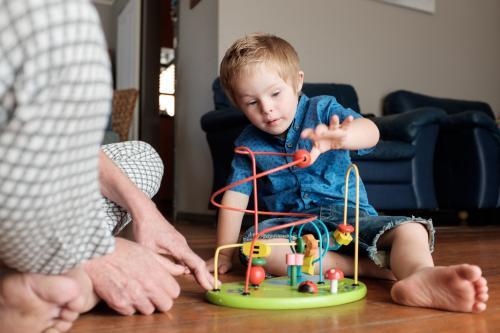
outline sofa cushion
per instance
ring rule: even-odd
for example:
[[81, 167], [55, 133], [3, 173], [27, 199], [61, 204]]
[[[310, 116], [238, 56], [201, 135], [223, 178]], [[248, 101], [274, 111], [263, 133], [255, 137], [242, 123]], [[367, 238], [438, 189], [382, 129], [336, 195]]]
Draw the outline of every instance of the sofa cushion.
[[311, 97], [324, 95], [335, 96], [338, 102], [344, 107], [349, 108], [360, 114], [360, 109], [358, 101], [358, 97], [355, 90], [353, 86], [346, 84], [322, 83], [304, 83], [302, 91], [306, 96]]
[[392, 114], [405, 112], [412, 109], [430, 106], [445, 110], [449, 114], [454, 114], [472, 110], [483, 113], [494, 120], [494, 114], [489, 104], [479, 101], [471, 101], [445, 98], [441, 98], [429, 96], [404, 90], [398, 90], [387, 95], [384, 99], [384, 104], [383, 106], [384, 114]]
[[411, 159], [415, 156], [416, 152], [416, 148], [411, 144], [400, 141], [392, 141], [380, 140], [373, 151], [367, 154], [361, 155], [358, 154], [357, 151], [351, 151], [350, 155], [353, 161], [368, 160], [377, 160], [381, 161], [388, 160], [407, 160]]

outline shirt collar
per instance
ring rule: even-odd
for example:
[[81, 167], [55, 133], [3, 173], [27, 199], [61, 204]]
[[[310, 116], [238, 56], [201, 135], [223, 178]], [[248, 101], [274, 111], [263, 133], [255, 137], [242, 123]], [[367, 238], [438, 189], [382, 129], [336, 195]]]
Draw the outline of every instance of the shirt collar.
[[304, 118], [307, 108], [308, 101], [309, 99], [304, 93], [300, 92], [299, 97], [299, 99], [295, 116], [290, 126], [287, 130], [285, 135], [273, 135], [271, 136], [281, 142], [285, 142], [288, 137], [290, 133], [291, 129], [295, 129], [295, 125], [297, 124], [301, 124]]
[[299, 98], [296, 114], [292, 123], [292, 127], [296, 124], [301, 124], [303, 121], [306, 112], [309, 99], [305, 94], [301, 92]]

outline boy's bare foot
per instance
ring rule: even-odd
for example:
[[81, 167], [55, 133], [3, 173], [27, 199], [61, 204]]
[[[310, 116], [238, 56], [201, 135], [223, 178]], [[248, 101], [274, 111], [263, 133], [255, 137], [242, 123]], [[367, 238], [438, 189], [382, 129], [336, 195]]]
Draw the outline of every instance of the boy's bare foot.
[[88, 304], [88, 297], [84, 297], [81, 289], [87, 289], [88, 285], [83, 285], [73, 277], [61, 276], [49, 276], [34, 274], [9, 273], [0, 277], [0, 332], [19, 333], [39, 333], [45, 331], [65, 332], [71, 328], [72, 324], [85, 309]]
[[464, 264], [444, 267], [435, 267], [425, 268], [394, 284], [391, 293], [392, 299], [397, 303], [410, 306], [425, 307], [461, 312], [480, 312], [486, 310], [486, 302], [488, 299], [488, 292], [487, 281], [482, 275], [481, 269], [477, 266]]

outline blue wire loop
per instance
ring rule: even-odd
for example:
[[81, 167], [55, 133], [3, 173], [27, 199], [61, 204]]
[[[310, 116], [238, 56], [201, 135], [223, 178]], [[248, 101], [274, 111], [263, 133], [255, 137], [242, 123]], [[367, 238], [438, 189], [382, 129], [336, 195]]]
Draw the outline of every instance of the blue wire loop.
[[[319, 261], [319, 271], [323, 272], [323, 259], [326, 254], [330, 248], [330, 241], [329, 232], [325, 224], [321, 220], [317, 219], [318, 220], [308, 223], [313, 226], [317, 234], [319, 241], [320, 255], [312, 262], [315, 263]], [[293, 240], [293, 231], [296, 226], [291, 226], [289, 234], [289, 241], [292, 242]], [[300, 238], [302, 235], [302, 230], [305, 225], [300, 225], [299, 229], [297, 233], [297, 238]], [[319, 275], [319, 281], [320, 283], [324, 282], [324, 278], [321, 272]], [[323, 246], [323, 236], [326, 235], [326, 246]], [[323, 228], [324, 235], [320, 230], [316, 224], [317, 223]], [[295, 247], [291, 246], [293, 253], [296, 253]], [[338, 249], [341, 245], [337, 243], [339, 246], [335, 248]]]

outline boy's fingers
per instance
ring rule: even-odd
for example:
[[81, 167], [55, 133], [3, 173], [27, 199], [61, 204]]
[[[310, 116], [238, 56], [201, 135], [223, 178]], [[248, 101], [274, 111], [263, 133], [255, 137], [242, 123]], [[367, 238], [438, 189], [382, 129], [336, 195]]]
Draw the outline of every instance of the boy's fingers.
[[354, 120], [353, 116], [348, 116], [344, 121], [342, 124], [342, 127], [346, 127], [350, 125], [353, 121]]
[[337, 129], [339, 126], [340, 120], [339, 122], [339, 117], [337, 115], [333, 115], [330, 120], [330, 124], [329, 127], [331, 129]]
[[313, 134], [313, 130], [310, 128], [306, 128], [308, 129], [303, 130], [301, 134], [301, 138], [311, 138], [312, 134]]
[[328, 131], [328, 127], [326, 125], [322, 124], [321, 124], [317, 126], [314, 132], [315, 136], [319, 137], [321, 136]]
[[321, 153], [321, 152], [317, 147], [313, 146], [310, 152], [311, 162], [312, 163], [314, 163]]
[[221, 265], [219, 268], [219, 272], [220, 274], [224, 274], [228, 271], [228, 267], [225, 265]]

